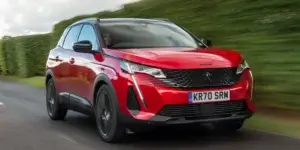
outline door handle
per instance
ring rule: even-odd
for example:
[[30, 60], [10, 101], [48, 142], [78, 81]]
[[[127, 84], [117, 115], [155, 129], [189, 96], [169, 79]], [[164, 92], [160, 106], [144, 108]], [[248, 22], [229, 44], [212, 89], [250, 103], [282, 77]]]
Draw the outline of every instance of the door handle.
[[59, 59], [59, 56], [54, 57], [56, 58], [50, 58], [50, 60], [57, 62], [61, 62], [63, 60]]
[[69, 62], [72, 64], [76, 63], [75, 62], [75, 59], [73, 58], [71, 58]]

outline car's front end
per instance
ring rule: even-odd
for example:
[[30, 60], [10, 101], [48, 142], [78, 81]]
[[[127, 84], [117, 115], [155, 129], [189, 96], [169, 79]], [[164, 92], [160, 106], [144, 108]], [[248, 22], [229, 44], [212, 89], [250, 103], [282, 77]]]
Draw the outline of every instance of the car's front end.
[[118, 63], [114, 63], [118, 76], [113, 81], [119, 102], [121, 114], [132, 121], [159, 124], [175, 124], [199, 122], [202, 123], [208, 123], [224, 121], [242, 121], [250, 117], [256, 109], [252, 100], [253, 90], [253, 77], [250, 67], [240, 54], [236, 51], [214, 48], [209, 46], [185, 30], [170, 22], [147, 20], [120, 20], [118, 21], [103, 21], [101, 24], [101, 30], [108, 36], [110, 40], [105, 40], [108, 46], [102, 50], [107, 55], [118, 58]]
[[128, 81], [128, 94], [129, 94], [126, 105], [129, 115], [135, 120], [151, 123], [175, 124], [199, 122], [202, 123], [207, 123], [219, 121], [242, 120], [249, 118], [255, 110], [252, 98], [253, 92], [253, 78], [252, 73], [246, 61], [242, 60], [239, 65], [230, 67], [222, 68], [194, 69], [167, 69], [155, 68], [124, 61], [121, 62], [121, 67], [125, 74], [129, 74], [127, 77]]

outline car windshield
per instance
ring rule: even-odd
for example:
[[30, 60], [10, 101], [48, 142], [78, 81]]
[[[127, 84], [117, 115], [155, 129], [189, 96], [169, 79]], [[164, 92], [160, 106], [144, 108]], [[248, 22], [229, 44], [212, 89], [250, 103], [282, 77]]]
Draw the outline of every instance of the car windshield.
[[165, 22], [159, 21], [114, 21], [110, 22], [102, 22], [100, 25], [100, 29], [105, 43], [108, 48], [120, 49], [135, 48], [155, 48], [174, 47], [178, 47], [195, 48], [199, 47], [196, 39], [191, 35], [183, 29], [176, 25], [172, 23]]

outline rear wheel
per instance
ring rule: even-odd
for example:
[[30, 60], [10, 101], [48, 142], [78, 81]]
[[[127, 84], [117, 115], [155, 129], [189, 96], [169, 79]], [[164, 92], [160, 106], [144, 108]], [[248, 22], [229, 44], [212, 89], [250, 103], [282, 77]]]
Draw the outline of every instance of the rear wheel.
[[117, 107], [117, 100], [115, 100], [112, 92], [107, 85], [102, 85], [99, 89], [97, 94], [96, 103], [95, 113], [97, 125], [98, 130], [103, 141], [111, 143], [120, 141], [122, 137], [126, 134], [126, 129], [123, 125], [118, 116]]
[[223, 122], [213, 123], [213, 126], [215, 130], [220, 132], [227, 133], [234, 133], [238, 131], [240, 129], [241, 129], [244, 123], [244, 120], [240, 121], [229, 121]]
[[50, 79], [47, 84], [46, 89], [46, 103], [48, 116], [53, 120], [64, 120], [67, 114], [68, 109], [63, 105], [59, 104], [59, 98], [56, 91], [55, 85], [53, 79]]

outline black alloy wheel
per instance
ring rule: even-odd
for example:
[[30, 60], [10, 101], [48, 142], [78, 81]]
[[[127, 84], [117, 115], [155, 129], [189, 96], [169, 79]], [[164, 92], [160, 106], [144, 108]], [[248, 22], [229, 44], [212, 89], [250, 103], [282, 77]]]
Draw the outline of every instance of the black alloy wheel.
[[100, 112], [98, 113], [100, 113], [99, 124], [101, 126], [99, 126], [101, 134], [105, 135], [109, 134], [110, 130], [111, 130], [112, 118], [111, 113], [112, 115], [112, 110], [111, 101], [110, 101], [108, 96], [106, 92], [104, 92], [100, 95], [100, 99], [102, 99], [101, 104], [102, 105], [97, 105], [101, 108], [99, 108]]
[[112, 95], [112, 92], [107, 85], [102, 85], [98, 91], [96, 104], [95, 113], [97, 125], [98, 130], [103, 141], [111, 143], [120, 141], [123, 136], [124, 136], [126, 132], [125, 128], [120, 120], [119, 121], [117, 110], [115, 96]]

